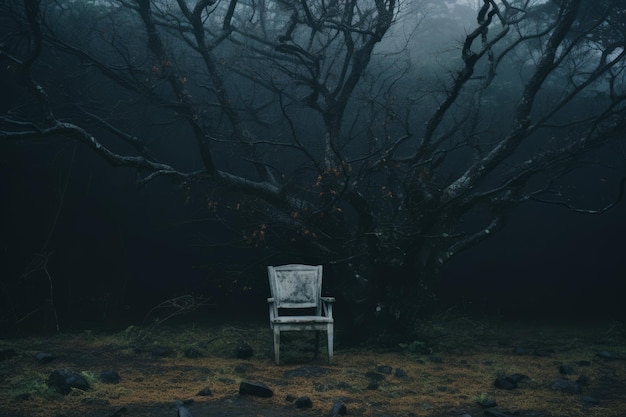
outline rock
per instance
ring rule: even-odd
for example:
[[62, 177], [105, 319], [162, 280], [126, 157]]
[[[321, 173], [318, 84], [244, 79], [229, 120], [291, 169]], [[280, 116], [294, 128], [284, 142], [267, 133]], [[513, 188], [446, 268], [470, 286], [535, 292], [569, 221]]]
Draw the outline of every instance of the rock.
[[502, 389], [511, 390], [517, 388], [518, 383], [529, 378], [525, 375], [521, 374], [512, 374], [510, 375], [499, 375], [494, 382], [494, 387]]
[[259, 383], [245, 382], [241, 382], [239, 389], [239, 395], [249, 395], [261, 397], [268, 398], [273, 396], [273, 392], [270, 388], [263, 384]]
[[506, 378], [511, 381], [517, 384], [518, 383], [524, 380], [529, 379], [527, 375], [517, 373], [515, 374], [507, 375]]
[[366, 389], [371, 390], [377, 390], [379, 387], [380, 386], [378, 382], [374, 381], [370, 381], [366, 388]]
[[381, 373], [382, 374], [391, 374], [392, 370], [392, 366], [382, 365], [377, 367], [377, 372]]
[[517, 383], [514, 382], [508, 379], [507, 378], [506, 376], [502, 375], [503, 376], [498, 376], [494, 382], [494, 386], [499, 389], [512, 390], [516, 388], [517, 388]]
[[125, 407], [120, 407], [107, 417], [119, 417], [126, 413], [127, 412], [127, 408]]
[[180, 417], [193, 417], [193, 416], [189, 410], [184, 406], [183, 407], [182, 405], [178, 407], [178, 411], [177, 416]]
[[106, 370], [101, 372], [98, 378], [101, 382], [109, 384], [117, 384], [120, 382], [121, 378], [118, 372], [117, 372], [113, 370]]
[[35, 356], [36, 360], [41, 364], [46, 364], [51, 362], [56, 359], [56, 356], [46, 352], [38, 352]]
[[385, 375], [382, 374], [377, 372], [370, 371], [368, 372], [364, 375], [372, 381], [378, 382], [381, 381], [385, 379]]
[[597, 355], [599, 358], [607, 360], [614, 360], [618, 359], [618, 357], [615, 353], [608, 351], [599, 351]]
[[551, 388], [568, 394], [578, 394], [582, 392], [581, 386], [575, 382], [570, 381], [565, 379], [560, 379], [555, 381], [551, 384]]
[[235, 350], [236, 357], [239, 359], [247, 359], [253, 356], [254, 353], [252, 348], [249, 344], [242, 340], [238, 340]]
[[307, 396], [303, 396], [296, 399], [295, 402], [296, 407], [300, 409], [311, 408], [312, 408], [313, 404], [311, 399]]
[[331, 411], [331, 415], [332, 417], [339, 416], [343, 416], [347, 415], [347, 410], [346, 406], [343, 401], [336, 401], [333, 405], [333, 407]]
[[559, 368], [559, 373], [563, 375], [572, 375], [576, 374], [576, 372], [572, 367], [565, 365], [561, 365]]
[[72, 388], [79, 389], [85, 391], [89, 389], [90, 387], [86, 379], [81, 375], [67, 368], [54, 370], [48, 377], [47, 385], [51, 388], [64, 395], [70, 394]]
[[205, 387], [196, 394], [198, 396], [212, 396], [212, 392], [210, 388], [209, 387]]
[[399, 368], [397, 368], [394, 373], [394, 376], [398, 378], [404, 378], [408, 377], [408, 374], [403, 369]]

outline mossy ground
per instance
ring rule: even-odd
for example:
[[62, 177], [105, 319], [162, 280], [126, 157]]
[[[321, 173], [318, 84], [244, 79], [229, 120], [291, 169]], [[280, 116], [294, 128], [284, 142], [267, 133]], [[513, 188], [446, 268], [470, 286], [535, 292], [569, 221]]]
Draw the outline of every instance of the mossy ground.
[[[281, 354], [282, 364], [277, 367], [269, 357], [270, 332], [265, 322], [183, 322], [153, 327], [131, 327], [116, 333], [83, 332], [58, 334], [48, 338], [17, 338], [0, 341], [0, 350], [13, 349], [18, 355], [0, 362], [0, 416], [107, 416], [123, 407], [133, 409], [132, 416], [175, 416], [174, 401], [194, 399], [188, 406], [194, 416], [203, 415], [202, 406], [224, 408], [226, 404], [237, 404], [239, 384], [243, 381], [259, 382], [271, 387], [276, 395], [268, 399], [247, 399], [240, 414], [235, 407], [219, 415], [248, 415], [251, 409], [257, 416], [304, 415], [327, 415], [336, 400], [342, 399], [352, 416], [451, 416], [466, 413], [476, 416], [483, 414], [476, 398], [494, 399], [502, 410], [539, 412], [546, 416], [593, 417], [623, 416], [626, 405], [626, 360], [607, 361], [597, 356], [599, 351], [611, 351], [626, 358], [625, 327], [619, 323], [509, 322], [471, 319], [467, 317], [441, 317], [423, 322], [419, 329], [424, 339], [409, 341], [400, 347], [382, 350], [366, 346], [356, 347], [338, 343], [333, 366], [327, 366], [323, 347], [318, 358], [313, 358], [312, 335], [293, 333], [284, 338]], [[93, 387], [87, 392], [76, 390], [64, 397], [48, 390], [45, 381], [52, 370], [64, 366], [86, 375]], [[601, 401], [592, 407], [580, 400], [582, 395], [568, 395], [550, 388], [551, 383], [560, 378], [577, 379], [581, 374], [589, 378], [583, 392]], [[408, 376], [403, 378], [387, 374], [376, 390], [367, 389], [370, 378], [364, 375], [382, 365], [404, 370]], [[531, 378], [512, 391], [496, 389], [493, 384], [497, 374], [521, 373]], [[305, 377], [286, 377], [284, 372], [303, 367], [320, 367], [330, 369], [325, 375]], [[96, 378], [102, 370], [117, 370], [123, 379], [118, 385], [99, 383]], [[245, 360], [234, 358], [235, 346], [240, 339], [254, 348], [254, 356]], [[310, 396], [313, 409], [299, 410], [285, 400], [287, 396]], [[34, 357], [41, 350], [57, 356], [53, 362], [41, 365]], [[579, 375], [565, 376], [559, 374], [560, 364], [572, 365]], [[523, 346], [530, 354], [514, 355], [515, 346]], [[184, 355], [190, 348], [202, 356], [190, 359]], [[196, 396], [206, 386], [213, 392], [211, 396]], [[29, 399], [15, 399], [25, 393], [31, 394]]]

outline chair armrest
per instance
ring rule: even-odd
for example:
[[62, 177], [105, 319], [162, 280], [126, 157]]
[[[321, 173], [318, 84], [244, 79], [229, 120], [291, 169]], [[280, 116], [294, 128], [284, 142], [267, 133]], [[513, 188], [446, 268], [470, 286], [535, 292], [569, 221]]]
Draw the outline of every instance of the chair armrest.
[[272, 297], [268, 298], [267, 299], [267, 300], [269, 308], [270, 326], [272, 326], [272, 322], [278, 315], [278, 310], [276, 306], [275, 299]]
[[335, 301], [335, 297], [319, 297], [322, 302], [322, 304], [323, 312], [326, 317], [333, 318], [332, 306]]

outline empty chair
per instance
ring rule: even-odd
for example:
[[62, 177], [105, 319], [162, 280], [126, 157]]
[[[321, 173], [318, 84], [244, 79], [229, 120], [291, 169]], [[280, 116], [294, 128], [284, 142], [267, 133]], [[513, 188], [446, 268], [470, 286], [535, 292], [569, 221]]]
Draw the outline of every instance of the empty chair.
[[333, 326], [332, 303], [336, 300], [332, 297], [321, 297], [322, 279], [322, 265], [316, 266], [296, 264], [279, 266], [268, 266], [268, 274], [272, 298], [268, 298], [270, 321], [270, 326], [273, 331], [274, 362], [279, 365], [280, 351], [280, 335], [282, 331], [327, 331], [328, 362], [332, 364], [333, 352]]

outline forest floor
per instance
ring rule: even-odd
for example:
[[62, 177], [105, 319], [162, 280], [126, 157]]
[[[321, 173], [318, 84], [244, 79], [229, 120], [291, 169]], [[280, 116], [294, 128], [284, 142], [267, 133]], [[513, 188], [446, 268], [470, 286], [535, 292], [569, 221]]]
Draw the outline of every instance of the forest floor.
[[[589, 323], [541, 322], [509, 322], [461, 317], [440, 317], [421, 324], [424, 338], [386, 349], [349, 346], [339, 340], [333, 365], [326, 364], [324, 348], [316, 360], [307, 345], [315, 338], [299, 333], [288, 333], [281, 350], [281, 365], [277, 367], [269, 357], [270, 332], [266, 322], [193, 323], [187, 322], [140, 327], [132, 326], [115, 334], [86, 331], [58, 334], [51, 337], [23, 337], [0, 340], [0, 417], [176, 417], [181, 401], [192, 417], [213, 416], [327, 416], [338, 403], [343, 403], [348, 416], [505, 416], [512, 415], [542, 417], [624, 417], [626, 405], [626, 327], [619, 322]], [[49, 389], [46, 382], [53, 370], [67, 367], [83, 375], [92, 387], [87, 391], [75, 389], [64, 396]], [[271, 398], [262, 398], [238, 394], [243, 381], [264, 384], [274, 392]], [[498, 377], [515, 374], [527, 375], [514, 389], [497, 388], [493, 383]], [[121, 380], [116, 385], [99, 382], [98, 377], [105, 369], [119, 372]], [[241, 340], [253, 347], [253, 357], [237, 360], [235, 350]], [[293, 399], [305, 396], [311, 399], [312, 407], [298, 409]], [[563, 387], [580, 387], [581, 392], [565, 393]], [[480, 403], [491, 402], [492, 408], [484, 408]], [[203, 396], [197, 394], [205, 387], [209, 391]]]

